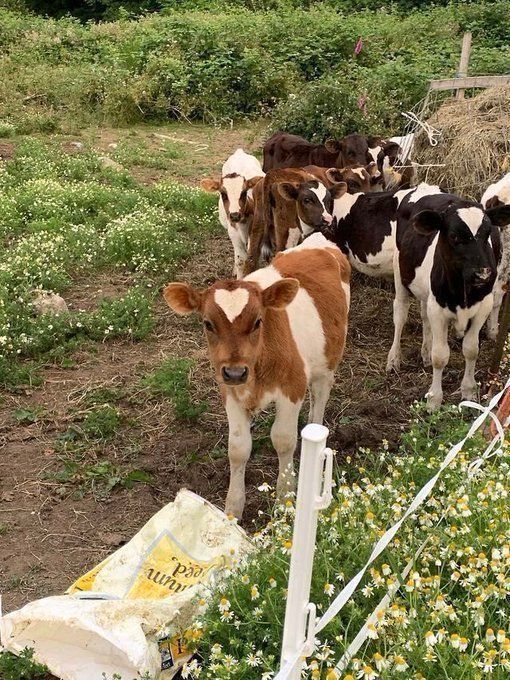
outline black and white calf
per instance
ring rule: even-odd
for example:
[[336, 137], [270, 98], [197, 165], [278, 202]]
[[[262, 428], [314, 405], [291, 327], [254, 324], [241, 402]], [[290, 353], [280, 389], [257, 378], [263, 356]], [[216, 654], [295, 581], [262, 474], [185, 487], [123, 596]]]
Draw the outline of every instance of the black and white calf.
[[351, 266], [368, 276], [393, 278], [394, 257], [396, 245], [397, 216], [401, 202], [407, 197], [410, 203], [416, 202], [426, 195], [435, 195], [441, 193], [441, 188], [423, 183], [416, 188], [394, 192], [344, 194], [334, 200], [333, 214], [335, 220], [331, 226], [323, 229], [324, 234], [338, 245], [343, 252], [348, 255]]
[[[487, 322], [487, 332], [490, 338], [496, 339], [498, 332], [498, 322], [500, 309], [504, 298], [505, 290], [508, 291], [510, 280], [510, 228], [502, 230], [502, 255], [501, 260], [498, 266], [498, 274], [493, 293], [494, 295], [494, 305]], [[482, 205], [487, 209], [503, 205], [510, 205], [510, 173], [508, 173], [497, 182], [489, 186], [484, 193], [481, 200]]]
[[423, 325], [422, 357], [425, 365], [433, 365], [433, 381], [427, 396], [429, 409], [438, 408], [442, 401], [442, 373], [449, 359], [448, 332], [449, 323], [453, 321], [458, 334], [463, 338], [463, 352], [465, 359], [465, 371], [461, 386], [462, 398], [476, 397], [475, 367], [479, 346], [479, 332], [493, 307], [493, 291], [501, 245], [498, 227], [508, 221], [510, 206], [500, 206], [484, 211], [481, 205], [449, 194], [428, 195], [414, 201], [411, 191], [402, 201], [398, 211], [396, 249], [394, 267], [395, 290], [394, 311], [394, 341], [388, 356], [387, 370], [398, 369], [400, 362], [400, 345], [402, 329], [407, 319], [411, 293], [420, 300]]

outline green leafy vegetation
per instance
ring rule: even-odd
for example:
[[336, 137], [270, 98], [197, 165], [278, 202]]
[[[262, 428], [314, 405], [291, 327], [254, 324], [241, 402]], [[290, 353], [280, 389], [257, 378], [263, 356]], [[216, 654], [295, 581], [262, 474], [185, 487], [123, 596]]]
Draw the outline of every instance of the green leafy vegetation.
[[[164, 12], [129, 20], [129, 8], [117, 21], [86, 25], [68, 17], [52, 20], [0, 9], [1, 70], [0, 109], [4, 135], [13, 129], [18, 133], [43, 132], [93, 122], [120, 124], [175, 118], [201, 119], [215, 123], [245, 116], [261, 116], [277, 109], [274, 125], [317, 138], [354, 131], [396, 132], [402, 128], [401, 110], [409, 108], [425, 94], [428, 78], [454, 76], [458, 65], [462, 32], [472, 29], [474, 38], [470, 74], [510, 72], [508, 7], [505, 1], [440, 3], [398, 2], [381, 7], [378, 2], [287, 2], [265, 1], [212, 3], [204, 3], [179, 2], [166, 2]], [[356, 56], [353, 49], [361, 36], [364, 48]], [[96, 3], [98, 16], [105, 7], [110, 3]], [[138, 9], [159, 9], [141, 4]], [[86, 6], [94, 13], [94, 2]]]
[[47, 668], [33, 660], [34, 649], [26, 648], [17, 656], [7, 652], [0, 653], [0, 677], [4, 680], [47, 680], [50, 676]]
[[145, 378], [144, 384], [150, 388], [154, 395], [167, 397], [171, 400], [177, 417], [184, 420], [195, 420], [204, 413], [208, 406], [206, 402], [197, 402], [193, 399], [190, 375], [194, 362], [188, 359], [170, 357], [162, 365], [151, 374]]
[[[84, 340], [101, 341], [117, 338], [141, 340], [152, 331], [155, 321], [152, 306], [156, 288], [173, 275], [178, 264], [200, 248], [204, 234], [215, 230], [214, 199], [201, 191], [166, 182], [147, 188], [137, 185], [130, 175], [104, 166], [97, 154], [87, 151], [71, 154], [64, 153], [58, 144], [29, 138], [19, 142], [13, 161], [0, 162], [0, 253], [0, 383], [8, 386], [33, 381], [31, 367], [19, 365], [22, 357], [43, 358], [59, 348], [72, 349]], [[113, 269], [131, 275], [133, 284], [123, 296], [103, 299], [95, 309], [35, 315], [34, 300], [45, 290], [65, 295], [77, 279]]]
[[[510, 448], [507, 442], [501, 455], [485, 462], [478, 474], [467, 482], [469, 463], [484, 450], [486, 443], [479, 434], [468, 442], [443, 474], [432, 497], [400, 529], [393, 543], [370, 569], [355, 596], [321, 634], [314, 654], [307, 661], [307, 672], [311, 678], [371, 678], [420, 677], [479, 678], [490, 672], [493, 678], [506, 678], [510, 661], [510, 639], [507, 602], [509, 586], [510, 546], [508, 495], [510, 464]], [[361, 465], [347, 465], [337, 481], [337, 490], [331, 506], [320, 514], [314, 564], [311, 599], [321, 615], [345, 583], [364, 565], [380, 535], [402, 515], [419, 489], [436, 472], [451, 445], [463, 438], [468, 428], [455, 406], [430, 415], [417, 405], [409, 431], [404, 435], [400, 452], [392, 455], [385, 444], [378, 453], [360, 450]], [[254, 537], [258, 548], [217, 589], [209, 608], [189, 633], [197, 642], [202, 664], [191, 663], [190, 677], [220, 678], [260, 678], [278, 668], [285, 606], [289, 558], [292, 547], [293, 501], [291, 497], [284, 503], [278, 503], [267, 527]], [[389, 588], [393, 598], [371, 629], [369, 637], [342, 675], [332, 670], [353, 637]], [[429, 539], [405, 583], [398, 587], [398, 576], [425, 537]]]
[[106, 498], [115, 488], [120, 487], [127, 489], [132, 489], [136, 483], [151, 483], [152, 479], [149, 473], [140, 469], [127, 469], [123, 466], [117, 465], [106, 459], [91, 461], [87, 461], [84, 457], [80, 458], [62, 457], [59, 469], [55, 471], [45, 473], [45, 478], [58, 483], [62, 495], [66, 493], [69, 486], [74, 488], [74, 498], [81, 498], [87, 493], [91, 493], [102, 499]]

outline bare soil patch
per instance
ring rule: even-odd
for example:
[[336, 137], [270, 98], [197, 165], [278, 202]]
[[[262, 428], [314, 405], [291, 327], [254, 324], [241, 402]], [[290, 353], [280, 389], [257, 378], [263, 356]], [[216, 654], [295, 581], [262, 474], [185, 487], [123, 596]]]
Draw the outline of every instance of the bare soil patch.
[[[228, 484], [227, 423], [207, 358], [201, 326], [194, 318], [177, 318], [162, 302], [158, 304], [158, 326], [145, 342], [111, 342], [77, 350], [72, 367], [45, 366], [43, 387], [3, 394], [0, 405], [0, 579], [5, 612], [36, 598], [61, 593], [79, 576], [127, 540], [182, 487], [187, 487], [222, 507]], [[399, 375], [385, 373], [386, 355], [392, 340], [392, 286], [355, 274], [352, 286], [352, 302], [347, 349], [326, 414], [331, 446], [337, 449], [337, 466], [347, 466], [346, 456], [355, 454], [359, 446], [375, 448], [384, 437], [394, 449], [409, 417], [409, 404], [425, 395], [430, 383], [430, 371], [423, 369], [420, 356], [421, 328], [417, 306], [413, 305], [403, 339], [403, 365]], [[143, 470], [151, 475], [152, 482], [136, 484], [131, 490], [118, 485], [106, 495], [90, 489], [78, 495], [76, 485], [60, 483], [54, 474], [63, 468], [62, 437], [74, 423], [78, 428], [90, 394], [100, 389], [116, 392], [115, 406], [121, 414], [121, 427], [108, 441], [89, 440], [84, 455], [88, 464], [106, 460], [122, 468]], [[196, 423], [179, 421], [169, 400], [152, 397], [140, 381], [167, 357], [192, 357], [197, 361], [192, 375], [193, 397], [198, 401], [207, 401], [207, 410]], [[247, 470], [247, 504], [244, 526], [250, 530], [260, 511], [267, 509], [267, 499], [257, 488], [264, 481], [275, 482], [277, 465], [269, 440], [268, 414], [261, 414], [254, 428], [254, 451]], [[204, 285], [231, 274], [230, 245], [226, 235], [208, 240], [204, 251], [183, 265], [178, 278]], [[122, 295], [129, 286], [129, 279], [114, 275], [76, 282], [68, 297], [72, 309], [96, 307], [101, 298]], [[452, 342], [452, 355], [444, 380], [445, 400], [456, 402], [464, 363], [459, 345]], [[214, 141], [214, 154], [209, 157], [209, 171], [232, 148], [243, 141], [242, 132], [233, 131]], [[477, 377], [483, 378], [493, 344], [483, 339]], [[35, 422], [22, 422], [15, 416], [22, 411], [35, 412]]]

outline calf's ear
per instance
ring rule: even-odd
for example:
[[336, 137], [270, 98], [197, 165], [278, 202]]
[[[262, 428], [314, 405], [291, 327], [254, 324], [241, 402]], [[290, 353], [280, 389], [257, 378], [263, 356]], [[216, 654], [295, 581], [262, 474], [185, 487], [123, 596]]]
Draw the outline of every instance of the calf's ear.
[[443, 219], [440, 214], [432, 210], [423, 210], [416, 215], [412, 220], [412, 225], [417, 232], [423, 235], [429, 236], [435, 232], [440, 231], [443, 226]]
[[333, 167], [326, 170], [325, 174], [328, 180], [334, 183], [342, 182], [343, 180], [343, 173], [342, 169]]
[[205, 178], [200, 182], [201, 186], [205, 191], [210, 192], [219, 192], [221, 185], [221, 181], [213, 178]]
[[262, 300], [264, 307], [274, 309], [284, 309], [295, 297], [299, 288], [299, 280], [292, 278], [284, 278], [274, 283], [263, 291], [262, 296]]
[[277, 185], [277, 189], [280, 195], [284, 198], [288, 200], [297, 200], [299, 193], [299, 188], [295, 185], [289, 182], [282, 182]]
[[263, 176], [257, 176], [246, 180], [246, 189], [251, 189], [253, 188], [257, 185], [259, 181], [263, 179]]
[[346, 182], [339, 182], [331, 186], [329, 190], [332, 198], [335, 199], [342, 197], [347, 191], [348, 187]]
[[493, 225], [501, 227], [508, 226], [510, 223], [510, 205], [501, 204], [490, 208], [486, 209], [486, 213]]
[[380, 173], [376, 163], [374, 160], [364, 167], [371, 178], [377, 178], [381, 177], [381, 173]]
[[384, 155], [388, 157], [392, 166], [394, 164], [401, 150], [401, 148], [399, 144], [395, 142], [387, 142], [383, 147]]
[[169, 283], [163, 291], [163, 295], [170, 308], [181, 315], [186, 315], [200, 310], [202, 301], [202, 293], [196, 289], [192, 288], [188, 283]]
[[366, 139], [369, 148], [377, 148], [375, 147], [380, 146], [384, 145], [385, 141], [381, 137], [373, 136], [368, 136]]

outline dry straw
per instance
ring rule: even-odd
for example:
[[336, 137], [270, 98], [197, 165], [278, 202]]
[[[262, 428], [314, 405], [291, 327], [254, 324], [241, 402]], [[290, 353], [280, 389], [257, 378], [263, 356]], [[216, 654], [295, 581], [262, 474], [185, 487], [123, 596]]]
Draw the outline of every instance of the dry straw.
[[486, 89], [475, 97], [461, 100], [448, 100], [428, 119], [429, 123], [441, 132], [439, 144], [434, 147], [430, 146], [427, 135], [421, 130], [417, 133], [415, 147], [414, 160], [421, 164], [444, 164], [443, 167], [418, 168], [418, 181], [426, 181], [433, 184], [437, 184], [449, 191], [478, 201], [486, 187], [510, 170], [510, 86]]

